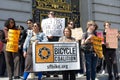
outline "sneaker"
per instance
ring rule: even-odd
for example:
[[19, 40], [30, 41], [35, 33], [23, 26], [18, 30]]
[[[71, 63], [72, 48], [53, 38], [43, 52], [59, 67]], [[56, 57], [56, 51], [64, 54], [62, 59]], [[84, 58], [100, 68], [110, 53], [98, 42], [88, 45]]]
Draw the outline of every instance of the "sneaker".
[[54, 74], [53, 77], [58, 77], [58, 75], [56, 74]]
[[119, 80], [119, 76], [115, 78], [115, 80]]
[[84, 73], [84, 76], [86, 76], [86, 73]]
[[50, 77], [50, 75], [48, 74], [46, 74], [46, 77]]
[[97, 78], [95, 78], [95, 80], [100, 80]]
[[14, 79], [20, 79], [20, 76], [14, 76]]
[[112, 76], [108, 76], [108, 80], [113, 80], [113, 76], [111, 75]]
[[101, 74], [103, 74], [101, 75], [105, 74], [105, 70], [103, 70]]
[[79, 73], [77, 75], [78, 77], [82, 77], [84, 75]]

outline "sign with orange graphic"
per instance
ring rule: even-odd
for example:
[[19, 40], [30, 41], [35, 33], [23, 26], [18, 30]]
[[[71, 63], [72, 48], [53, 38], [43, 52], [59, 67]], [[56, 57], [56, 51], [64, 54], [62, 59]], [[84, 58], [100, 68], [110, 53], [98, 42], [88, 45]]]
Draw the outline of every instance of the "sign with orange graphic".
[[[80, 69], [80, 68], [79, 62], [80, 63], [79, 59], [80, 61], [79, 56], [79, 51], [78, 46], [79, 46], [77, 42], [43, 42], [45, 43], [41, 42], [37, 44], [34, 43], [32, 49], [33, 47], [33, 71], [37, 72], [38, 71], [54, 71], [69, 70], [75, 70]], [[76, 67], [73, 66], [76, 65]]]
[[53, 63], [54, 62], [54, 58], [52, 57], [54, 57], [53, 50], [54, 52], [53, 45], [54, 44], [40, 44], [42, 45], [37, 45], [35, 46], [36, 50], [35, 54], [36, 56], [36, 63], [47, 63], [52, 62]]
[[94, 36], [93, 39], [93, 45], [95, 53], [97, 54], [99, 58], [103, 58], [102, 43], [102, 38]]
[[20, 30], [14, 30], [10, 29], [8, 32], [8, 40], [9, 38], [8, 42], [7, 40], [6, 51], [14, 52], [18, 52], [18, 46], [19, 40]]

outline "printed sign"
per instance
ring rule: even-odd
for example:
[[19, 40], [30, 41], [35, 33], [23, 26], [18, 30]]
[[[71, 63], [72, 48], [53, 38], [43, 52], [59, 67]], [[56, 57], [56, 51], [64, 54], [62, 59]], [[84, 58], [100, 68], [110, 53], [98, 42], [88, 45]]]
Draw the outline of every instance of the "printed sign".
[[46, 18], [48, 19], [43, 19], [41, 23], [41, 27], [42, 27], [44, 33], [48, 36], [62, 36], [63, 35], [63, 31], [65, 27], [65, 18]]
[[54, 42], [48, 43], [50, 42], [42, 43], [43, 42], [36, 44], [34, 42], [32, 49], [33, 47], [33, 71], [37, 72], [40, 71], [55, 71], [70, 70], [78, 70], [80, 69], [79, 52], [79, 46], [77, 42]]
[[6, 51], [14, 52], [18, 52], [18, 46], [19, 40], [20, 30], [14, 30], [10, 29], [8, 32], [8, 40], [9, 38], [8, 42], [7, 40]]
[[118, 36], [117, 38], [118, 34], [118, 30], [116, 29], [107, 29], [106, 32], [106, 38], [107, 48], [116, 48], [114, 49], [118, 48]]
[[99, 58], [103, 58], [102, 43], [102, 38], [94, 36], [93, 39], [93, 45], [95, 53], [97, 54]]

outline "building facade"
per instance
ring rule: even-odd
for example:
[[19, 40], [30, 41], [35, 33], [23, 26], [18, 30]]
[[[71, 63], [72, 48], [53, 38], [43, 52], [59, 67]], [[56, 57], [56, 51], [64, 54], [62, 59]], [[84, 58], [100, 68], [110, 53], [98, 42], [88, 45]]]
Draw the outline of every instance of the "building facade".
[[25, 23], [27, 19], [32, 18], [32, 1], [30, 0], [0, 0], [0, 28], [1, 30], [4, 26], [5, 21], [9, 18], [14, 18], [16, 22], [17, 25], [21, 25], [25, 27], [27, 25]]
[[[110, 21], [112, 25], [111, 26], [120, 30], [120, 0], [0, 0], [0, 28], [1, 30], [4, 26], [4, 22], [8, 19], [6, 18], [14, 18], [18, 26], [19, 25], [23, 25], [25, 28], [26, 24], [26, 20], [32, 18], [33, 18], [33, 20], [37, 22], [41, 22], [42, 19], [47, 17], [47, 13], [50, 11], [55, 11], [57, 17], [65, 17], [66, 19], [66, 23], [68, 20], [72, 20], [75, 22], [75, 26], [78, 27], [82, 27], [85, 32], [86, 27], [86, 23], [88, 20], [92, 20], [96, 21], [99, 27], [99, 30], [103, 30], [103, 22], [106, 21]], [[120, 51], [118, 48], [117, 53], [118, 61], [119, 65], [118, 65], [120, 69]], [[119, 46], [120, 48], [120, 45]]]

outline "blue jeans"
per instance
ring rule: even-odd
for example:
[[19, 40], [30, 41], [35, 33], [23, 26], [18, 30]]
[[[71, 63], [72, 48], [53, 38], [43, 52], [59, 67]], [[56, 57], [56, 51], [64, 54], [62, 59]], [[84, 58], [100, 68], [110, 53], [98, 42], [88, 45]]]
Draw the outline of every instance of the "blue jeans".
[[91, 77], [91, 80], [95, 80], [96, 74], [96, 69], [97, 59], [97, 55], [93, 52], [85, 52], [85, 56], [86, 64], [86, 76], [87, 80], [90, 80]]

